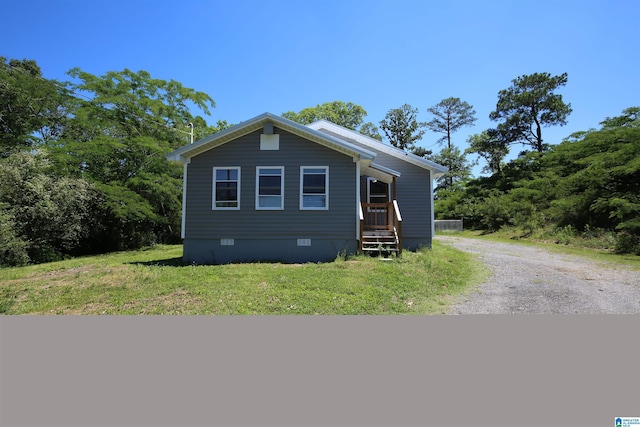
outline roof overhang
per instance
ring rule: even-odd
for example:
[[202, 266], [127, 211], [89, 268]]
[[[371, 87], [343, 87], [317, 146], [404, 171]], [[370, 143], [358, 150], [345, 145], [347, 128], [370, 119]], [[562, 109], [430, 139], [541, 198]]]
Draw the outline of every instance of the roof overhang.
[[181, 163], [188, 163], [189, 159], [202, 153], [260, 129], [269, 124], [306, 139], [342, 153], [351, 157], [356, 161], [370, 162], [375, 158], [376, 153], [314, 129], [298, 123], [270, 113], [265, 113], [251, 119], [201, 139], [191, 144], [181, 147], [166, 155], [169, 161]]
[[378, 180], [387, 184], [392, 183], [394, 179], [400, 176], [400, 172], [395, 171], [372, 162], [368, 164], [361, 166], [361, 172]]

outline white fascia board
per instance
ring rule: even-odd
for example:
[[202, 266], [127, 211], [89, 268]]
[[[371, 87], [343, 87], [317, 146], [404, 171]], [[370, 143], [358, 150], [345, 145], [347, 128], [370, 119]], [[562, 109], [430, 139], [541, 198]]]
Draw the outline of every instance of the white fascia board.
[[370, 165], [371, 168], [376, 169], [385, 173], [392, 176], [399, 177], [401, 176], [401, 173], [392, 169], [383, 166], [372, 162]]
[[396, 178], [400, 176], [400, 173], [373, 163], [369, 162], [362, 162], [360, 169], [362, 173], [366, 175], [374, 178], [385, 183], [389, 184], [393, 182], [394, 177]]

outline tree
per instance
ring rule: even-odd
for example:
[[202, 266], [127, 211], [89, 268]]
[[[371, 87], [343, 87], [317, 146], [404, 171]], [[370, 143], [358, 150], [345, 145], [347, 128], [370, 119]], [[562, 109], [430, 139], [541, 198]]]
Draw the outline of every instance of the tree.
[[640, 107], [630, 107], [623, 110], [623, 115], [612, 118], [608, 117], [600, 123], [602, 125], [602, 129], [609, 129], [621, 127], [629, 127], [640, 128]]
[[404, 104], [399, 108], [389, 110], [384, 119], [380, 122], [380, 126], [392, 145], [403, 150], [410, 150], [414, 148], [416, 141], [420, 140], [425, 132], [423, 129], [425, 125], [417, 121], [418, 109], [413, 107], [408, 104]]
[[364, 123], [364, 118], [367, 114], [366, 110], [361, 106], [350, 102], [336, 101], [328, 102], [311, 107], [306, 108], [298, 112], [289, 111], [282, 113], [282, 117], [306, 125], [323, 119], [351, 130], [357, 131], [363, 134], [380, 140], [381, 138], [378, 133], [378, 129], [370, 122]]
[[471, 105], [459, 98], [451, 97], [444, 99], [434, 106], [427, 109], [435, 117], [425, 125], [433, 132], [445, 134], [437, 141], [440, 145], [445, 142], [448, 149], [452, 149], [451, 134], [455, 132], [463, 126], [472, 126], [476, 120], [475, 115], [475, 111]]
[[184, 137], [188, 132], [188, 124], [197, 120], [190, 112], [189, 103], [201, 109], [206, 115], [210, 115], [210, 108], [215, 107], [215, 102], [208, 94], [184, 87], [181, 83], [172, 80], [168, 81], [152, 78], [150, 74], [143, 70], [136, 72], [126, 69], [119, 72], [111, 71], [102, 76], [95, 76], [74, 67], [68, 74], [80, 82], [67, 84], [71, 91], [90, 95], [85, 99], [75, 98], [76, 104], [73, 111], [74, 119], [65, 130], [64, 138], [73, 138], [77, 140], [86, 140], [101, 135], [120, 140], [128, 138], [143, 136], [167, 142], [170, 148], [176, 148], [184, 144]]
[[566, 125], [568, 116], [572, 110], [570, 105], [563, 102], [562, 95], [553, 92], [559, 88], [567, 84], [567, 72], [557, 76], [552, 76], [548, 73], [535, 73], [530, 75], [524, 75], [512, 80], [512, 86], [499, 92], [495, 111], [490, 113], [491, 120], [503, 122], [498, 125], [498, 130], [505, 136], [505, 140], [510, 144], [519, 143], [533, 147], [538, 152], [543, 152], [546, 148], [542, 134], [542, 127]]
[[64, 88], [57, 82], [43, 78], [41, 70], [34, 60], [19, 60], [0, 57], [0, 157], [5, 157], [17, 150], [33, 147], [42, 141], [56, 136], [59, 132], [66, 115], [64, 107], [68, 94]]
[[17, 234], [15, 217], [5, 204], [0, 204], [0, 267], [5, 267], [25, 265], [29, 262], [29, 257], [27, 252], [28, 244], [23, 238]]
[[428, 150], [423, 147], [419, 146], [414, 146], [411, 151], [414, 155], [425, 158], [430, 159], [433, 153], [432, 150]]
[[473, 153], [477, 154], [487, 162], [481, 171], [493, 174], [501, 172], [501, 163], [508, 153], [508, 144], [501, 138], [497, 129], [488, 129], [478, 134], [471, 135], [467, 140], [469, 147], [466, 151], [468, 153]]
[[89, 235], [92, 227], [91, 219], [95, 213], [93, 210], [95, 197], [93, 186], [85, 180], [56, 175], [51, 168], [51, 164], [45, 154], [22, 151], [0, 160], [0, 219], [4, 226], [13, 225], [11, 234], [0, 240], [9, 245], [11, 250], [0, 255], [0, 264], [23, 264], [27, 262], [45, 262], [60, 259], [63, 255], [76, 254], [78, 248]]
[[379, 133], [379, 130], [377, 126], [375, 126], [372, 122], [369, 122], [362, 124], [359, 130], [360, 133], [364, 135], [368, 136], [379, 141], [382, 141], [382, 137]]
[[354, 104], [350, 102], [337, 101], [333, 101], [306, 108], [297, 113], [290, 111], [282, 113], [282, 116], [288, 119], [306, 125], [322, 119], [326, 120], [352, 130], [357, 130], [359, 126], [363, 123], [363, 120], [367, 113], [362, 106]]
[[[560, 191], [553, 203], [552, 215], [562, 225], [571, 225], [578, 228], [587, 226], [615, 229], [635, 236], [640, 237], [640, 123], [630, 124], [628, 110], [622, 116], [605, 120], [600, 130], [586, 133], [583, 138], [575, 141], [566, 141], [555, 147], [544, 159], [545, 169], [553, 171], [562, 178]], [[618, 123], [618, 127], [611, 124]]]
[[70, 116], [60, 137], [49, 145], [58, 173], [87, 180], [95, 185], [98, 205], [93, 216], [100, 219], [92, 230], [93, 246], [88, 251], [104, 251], [134, 248], [155, 243], [179, 242], [182, 182], [182, 168], [165, 160], [165, 155], [173, 149], [185, 144], [189, 135], [189, 122], [194, 124], [194, 136], [202, 137], [227, 126], [227, 122], [219, 121], [218, 126], [209, 127], [201, 116], [193, 117], [188, 106], [195, 105], [207, 115], [215, 103], [209, 95], [184, 86], [173, 80], [168, 81], [154, 78], [146, 71], [133, 72], [127, 69], [120, 72], [109, 72], [102, 76], [96, 76], [74, 68], [68, 73], [77, 80], [67, 85], [71, 91], [88, 95], [74, 98]]
[[453, 188], [454, 184], [464, 182], [471, 177], [471, 165], [467, 162], [465, 154], [458, 148], [454, 146], [450, 148], [445, 147], [436, 155], [430, 157], [431, 160], [439, 164], [447, 165], [449, 169], [446, 173], [437, 180], [436, 192], [442, 189], [448, 190]]

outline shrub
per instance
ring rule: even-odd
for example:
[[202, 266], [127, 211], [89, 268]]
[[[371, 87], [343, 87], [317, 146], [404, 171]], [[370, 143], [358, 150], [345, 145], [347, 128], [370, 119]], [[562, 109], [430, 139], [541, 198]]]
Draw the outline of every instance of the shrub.
[[640, 236], [631, 234], [627, 232], [618, 233], [616, 241], [615, 252], [620, 254], [627, 253], [636, 255], [640, 255]]
[[2, 210], [0, 205], [0, 267], [18, 266], [27, 264], [29, 261], [29, 257], [27, 253], [27, 243], [18, 237], [15, 232], [15, 227], [14, 220], [8, 212]]

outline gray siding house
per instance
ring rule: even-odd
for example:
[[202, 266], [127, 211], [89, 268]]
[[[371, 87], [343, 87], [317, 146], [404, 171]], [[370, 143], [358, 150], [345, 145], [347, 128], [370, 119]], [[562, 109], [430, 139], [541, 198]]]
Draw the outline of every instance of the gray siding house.
[[257, 261], [306, 262], [332, 261], [341, 253], [372, 252], [401, 254], [403, 249], [413, 250], [423, 246], [430, 247], [433, 234], [433, 180], [445, 172], [446, 168], [327, 121], [321, 121], [305, 126], [268, 112], [176, 150], [167, 156], [169, 160], [181, 163], [184, 169], [182, 227], [184, 246], [183, 258], [189, 262], [218, 264], [222, 263]]

